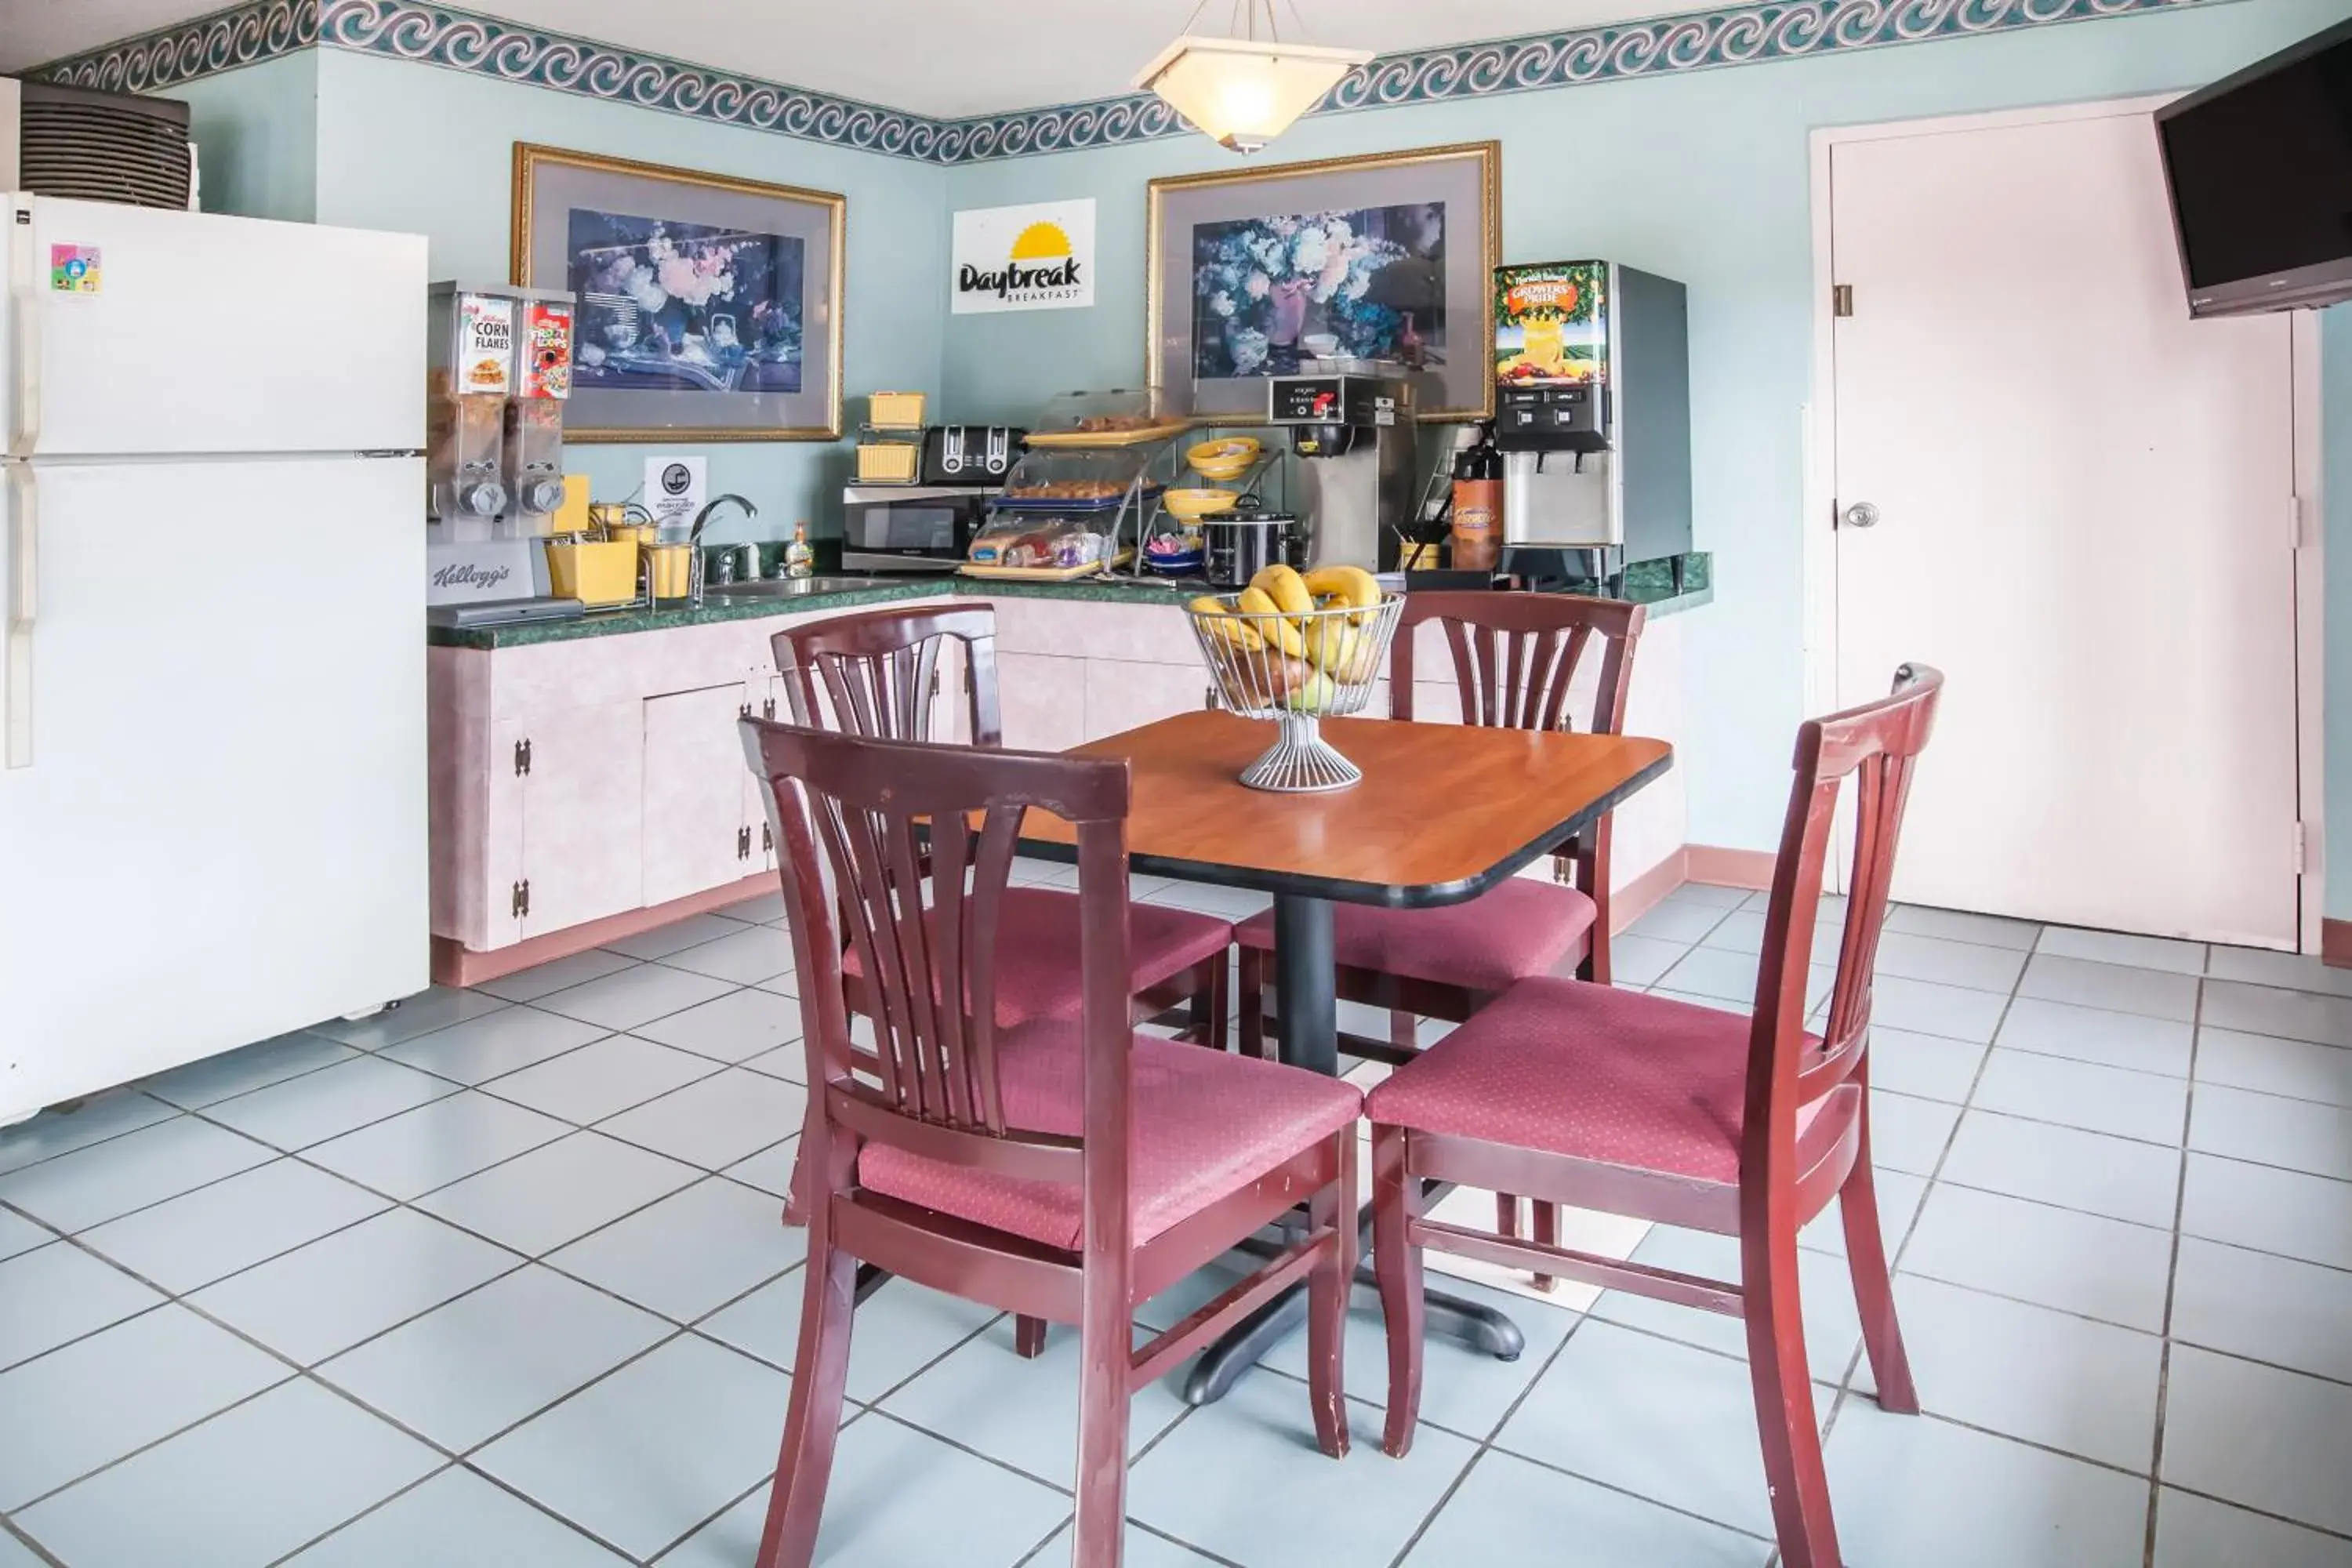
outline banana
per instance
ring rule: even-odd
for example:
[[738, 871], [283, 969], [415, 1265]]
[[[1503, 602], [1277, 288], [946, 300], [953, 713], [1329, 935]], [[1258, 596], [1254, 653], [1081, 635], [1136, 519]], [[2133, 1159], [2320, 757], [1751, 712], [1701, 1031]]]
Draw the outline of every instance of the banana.
[[1363, 634], [1341, 617], [1325, 617], [1311, 623], [1307, 634], [1308, 661], [1319, 669], [1335, 676], [1351, 665], [1355, 658], [1357, 645]]
[[1195, 616], [1214, 616], [1227, 613], [1227, 608], [1220, 598], [1214, 595], [1203, 595], [1197, 597], [1188, 603], [1187, 609]]
[[1296, 570], [1282, 563], [1265, 567], [1253, 578], [1251, 586], [1267, 595], [1281, 614], [1293, 616], [1313, 612], [1316, 603], [1306, 583]]
[[1261, 617], [1242, 623], [1253, 630], [1267, 644], [1290, 658], [1297, 658], [1305, 657], [1305, 640], [1295, 623], [1287, 617], [1266, 590], [1254, 584], [1240, 595], [1236, 607], [1241, 616]]
[[1370, 572], [1355, 565], [1328, 565], [1307, 572], [1303, 580], [1305, 588], [1312, 595], [1338, 598], [1353, 609], [1370, 608], [1379, 604], [1381, 593], [1377, 580]]
[[1255, 654], [1262, 651], [1265, 646], [1265, 641], [1250, 625], [1222, 612], [1216, 616], [1204, 616], [1200, 618], [1208, 632], [1224, 641], [1243, 654]]

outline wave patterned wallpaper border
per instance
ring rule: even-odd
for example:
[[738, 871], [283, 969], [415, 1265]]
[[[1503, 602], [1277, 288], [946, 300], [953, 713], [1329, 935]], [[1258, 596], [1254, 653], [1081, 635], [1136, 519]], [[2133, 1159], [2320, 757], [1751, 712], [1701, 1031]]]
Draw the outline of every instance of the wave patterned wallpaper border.
[[[394, 0], [259, 0], [40, 68], [45, 79], [110, 90], [154, 91], [314, 46], [375, 54], [856, 150], [949, 165], [1119, 145], [1185, 133], [1186, 123], [1155, 96], [1138, 94], [995, 115], [944, 121], [554, 33], [527, 29], [461, 10]], [[1313, 111], [1318, 114], [1454, 100], [1744, 65], [2215, 4], [2226, 0], [1766, 0], [1725, 9], [1380, 58], [1349, 74]]]

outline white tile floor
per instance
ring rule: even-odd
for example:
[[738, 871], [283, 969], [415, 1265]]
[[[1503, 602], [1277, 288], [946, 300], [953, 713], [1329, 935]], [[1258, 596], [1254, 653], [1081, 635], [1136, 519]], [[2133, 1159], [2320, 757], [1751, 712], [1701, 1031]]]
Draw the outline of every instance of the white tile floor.
[[[739, 1567], [754, 1547], [794, 1354], [803, 1237], [775, 1223], [804, 1092], [781, 903], [769, 898], [466, 993], [431, 992], [378, 1017], [271, 1040], [0, 1134], [0, 1567]], [[2298, 959], [1906, 908], [1889, 919], [1874, 1054], [1883, 1213], [1898, 1258], [1897, 1298], [1927, 1415], [1889, 1417], [1873, 1404], [1833, 1220], [1804, 1237], [1809, 1337], [1844, 1549], [1856, 1568], [2352, 1568], [2352, 976]], [[1608, 1294], [1570, 1306], [1500, 1297], [1530, 1340], [1514, 1364], [1433, 1343], [1422, 1438], [1403, 1464], [1378, 1454], [1381, 1324], [1365, 1302], [1349, 1341], [1360, 1445], [1343, 1464], [1314, 1453], [1296, 1343], [1213, 1407], [1189, 1410], [1164, 1384], [1136, 1399], [1129, 1562], [1136, 1565], [1768, 1564], [1773, 1550], [1738, 1333], [1730, 1321]], [[1066, 1561], [1076, 1396], [1070, 1335], [1024, 1363], [995, 1314], [894, 1282], [861, 1310], [822, 1558], [856, 1568], [1007, 1568]], [[1687, 887], [1618, 942], [1621, 980], [1736, 1009], [1748, 994], [1762, 917], [1746, 893]], [[1728, 1270], [1721, 1239], [1657, 1229], [1637, 1253], [1688, 1269]], [[1160, 884], [1152, 896], [1238, 913], [1254, 905], [1216, 890]], [[1141, 1314], [1163, 1325], [1201, 1298], [1194, 1281]]]

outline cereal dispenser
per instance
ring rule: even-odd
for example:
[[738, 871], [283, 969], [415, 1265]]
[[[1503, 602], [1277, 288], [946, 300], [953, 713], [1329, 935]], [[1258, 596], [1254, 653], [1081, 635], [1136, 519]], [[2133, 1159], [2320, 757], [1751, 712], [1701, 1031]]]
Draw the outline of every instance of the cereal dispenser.
[[549, 583], [539, 540], [553, 531], [563, 497], [562, 411], [571, 388], [573, 300], [569, 292], [446, 282], [433, 285], [428, 295], [427, 421], [428, 605], [508, 605], [545, 598]]
[[503, 479], [508, 500], [506, 517], [513, 533], [541, 535], [552, 531], [554, 515], [563, 502], [562, 416], [571, 388], [574, 301], [569, 291], [513, 289], [519, 320], [515, 389], [505, 414]]
[[547, 532], [562, 499], [562, 411], [571, 384], [572, 297], [569, 292], [446, 283], [435, 284], [429, 294], [428, 436], [429, 514], [446, 541], [531, 536]]

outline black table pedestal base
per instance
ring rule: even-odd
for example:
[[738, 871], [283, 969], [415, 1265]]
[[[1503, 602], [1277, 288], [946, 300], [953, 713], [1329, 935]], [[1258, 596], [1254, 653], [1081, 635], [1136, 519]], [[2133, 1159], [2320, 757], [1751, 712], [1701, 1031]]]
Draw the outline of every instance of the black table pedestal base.
[[[1329, 901], [1298, 895], [1278, 895], [1275, 903], [1275, 982], [1279, 1004], [1276, 1033], [1281, 1061], [1334, 1077], [1339, 1073], [1333, 914]], [[1298, 1285], [1264, 1305], [1209, 1346], [1188, 1373], [1182, 1396], [1189, 1405], [1201, 1405], [1223, 1397], [1240, 1376], [1307, 1319], [1307, 1288]], [[1423, 1297], [1430, 1331], [1447, 1333], [1506, 1362], [1516, 1360], [1525, 1348], [1524, 1336], [1508, 1317], [1492, 1308], [1432, 1289]], [[1375, 1274], [1368, 1262], [1358, 1268], [1355, 1284], [1358, 1290], [1376, 1289]], [[1360, 1215], [1360, 1257], [1369, 1256], [1370, 1207]], [[1267, 1258], [1276, 1247], [1252, 1239], [1239, 1249]]]

